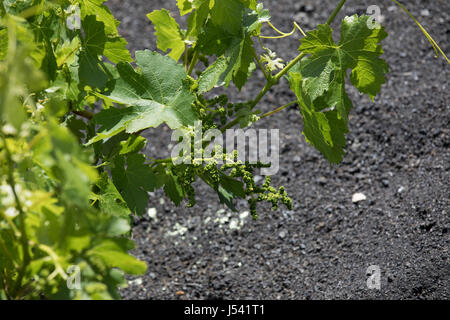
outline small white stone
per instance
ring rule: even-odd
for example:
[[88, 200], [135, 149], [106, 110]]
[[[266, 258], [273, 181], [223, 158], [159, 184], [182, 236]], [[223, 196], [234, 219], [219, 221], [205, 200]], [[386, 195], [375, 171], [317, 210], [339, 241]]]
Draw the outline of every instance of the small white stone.
[[236, 230], [240, 229], [238, 221], [236, 219], [232, 219], [234, 220], [231, 220], [229, 227], [232, 230]]
[[149, 208], [147, 214], [148, 212], [148, 215], [151, 219], [156, 221], [157, 219], [157, 212], [156, 208]]
[[131, 285], [138, 285], [138, 286], [142, 284], [143, 282], [142, 278], [136, 278], [138, 279], [130, 280], [129, 283]]
[[239, 217], [242, 221], [243, 220], [245, 219], [249, 216], [249, 212], [247, 211], [245, 211], [241, 213]]
[[430, 11], [427, 9], [423, 9], [425, 10], [421, 10], [420, 14], [423, 16], [430, 16]]
[[353, 194], [352, 198], [352, 202], [355, 203], [357, 203], [365, 200], [368, 198], [362, 193], [356, 193], [354, 194]]
[[397, 11], [397, 7], [395, 6], [390, 6], [386, 9], [390, 12]]
[[181, 236], [185, 235], [185, 234], [188, 230], [188, 228], [179, 224], [180, 223], [176, 223], [176, 224], [173, 231], [172, 232], [168, 232], [167, 234], [172, 237], [177, 236]]

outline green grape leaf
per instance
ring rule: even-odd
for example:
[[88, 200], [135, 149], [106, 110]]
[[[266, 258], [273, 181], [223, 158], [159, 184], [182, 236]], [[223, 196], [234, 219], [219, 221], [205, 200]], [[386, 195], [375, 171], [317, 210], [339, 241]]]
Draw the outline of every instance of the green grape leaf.
[[178, 206], [181, 202], [183, 200], [184, 194], [183, 190], [178, 182], [178, 177], [171, 172], [170, 171], [166, 171], [166, 173], [164, 177], [164, 190], [166, 195]]
[[105, 55], [112, 63], [125, 62], [131, 62], [132, 60], [131, 56], [127, 48], [126, 49], [127, 44], [126, 40], [118, 36], [112, 37], [108, 37], [105, 32], [105, 25], [102, 21], [97, 21], [95, 16], [91, 15], [86, 17], [82, 22], [83, 29], [85, 33], [84, 46], [92, 55]]
[[234, 203], [234, 199], [239, 198], [245, 198], [246, 194], [244, 188], [244, 184], [240, 181], [234, 179], [224, 174], [221, 174], [219, 188], [217, 189], [217, 193], [219, 197], [220, 202], [224, 204], [233, 211], [237, 211]]
[[200, 34], [197, 47], [203, 54], [210, 55], [222, 56], [233, 41], [236, 36], [225, 31], [219, 26], [217, 26], [209, 22], [205, 27], [205, 31]]
[[72, 41], [67, 40], [63, 43], [57, 47], [57, 49], [55, 53], [56, 61], [58, 68], [59, 68], [64, 64], [70, 65], [75, 62], [76, 56], [77, 53], [81, 46], [81, 44], [79, 38], [73, 38]]
[[147, 139], [139, 135], [132, 135], [125, 141], [121, 141], [120, 144], [120, 149], [119, 154], [122, 155], [138, 152], [144, 148], [147, 142]]
[[67, 249], [69, 250], [73, 250], [77, 252], [81, 252], [85, 249], [89, 248], [91, 244], [91, 240], [89, 235], [84, 235], [86, 236], [69, 236], [66, 241], [67, 241]]
[[237, 70], [240, 66], [238, 61], [242, 53], [242, 42], [239, 38], [235, 38], [226, 51], [226, 54], [221, 56], [200, 75], [198, 82], [198, 89], [201, 94], [208, 91], [215, 87], [224, 85], [228, 86], [232, 79], [233, 73], [238, 71]]
[[108, 266], [113, 267], [117, 267], [130, 274], [136, 275], [145, 273], [147, 269], [145, 262], [140, 261], [135, 258], [126, 252], [134, 247], [134, 243], [130, 240], [123, 238], [119, 238], [117, 239], [106, 239], [88, 251], [87, 255], [92, 255], [101, 258]]
[[[71, 101], [74, 103], [78, 100], [78, 97], [80, 93], [80, 89], [78, 88], [78, 84], [76, 80], [71, 78], [68, 82], [65, 77], [62, 73], [58, 73], [56, 79], [52, 82], [52, 86], [46, 90], [49, 96], [55, 96], [62, 100]], [[79, 77], [78, 76], [79, 68], [72, 65], [68, 68], [73, 70], [75, 78]], [[78, 60], [78, 56], [74, 56], [75, 60], [74, 65]]]
[[83, 50], [79, 54], [77, 61], [78, 75], [78, 81], [80, 86], [82, 87], [85, 85], [95, 88], [99, 88], [101, 89], [105, 88], [109, 77], [105, 72], [99, 65], [100, 61], [96, 55], [95, 56], [91, 54], [87, 51]]
[[127, 205], [115, 186], [108, 176], [107, 172], [103, 172], [100, 177], [96, 184], [99, 189], [99, 193], [91, 195], [91, 199], [99, 202], [99, 206], [102, 211], [114, 216], [121, 217], [127, 217], [130, 215], [130, 211], [127, 206]]
[[245, 13], [243, 22], [247, 32], [250, 33], [257, 31], [257, 35], [259, 35], [261, 29], [262, 23], [270, 21], [271, 16], [270, 18], [269, 10], [263, 8], [262, 3], [261, 6], [258, 6], [255, 11]]
[[156, 127], [165, 122], [172, 130], [185, 126], [193, 125], [197, 117], [191, 106], [195, 96], [190, 92], [186, 77], [186, 73], [183, 66], [177, 64], [168, 57], [146, 50], [136, 52], [136, 63], [139, 68], [140, 72], [136, 72], [131, 65], [124, 63], [119, 63], [117, 67], [120, 77], [115, 81], [111, 90], [99, 96], [114, 102], [131, 106], [126, 108], [111, 108], [103, 110], [94, 117], [95, 123], [101, 126], [97, 135], [87, 143], [90, 144], [115, 135], [125, 130], [129, 134], [151, 127]]
[[180, 15], [185, 15], [193, 11], [194, 9], [194, 1], [188, 0], [177, 0], [177, 5], [179, 9], [180, 13]]
[[111, 171], [112, 178], [115, 186], [127, 204], [129, 209], [134, 213], [139, 215], [143, 215], [148, 203], [149, 198], [148, 193], [154, 191], [155, 187], [156, 179], [151, 167], [145, 164], [145, 157], [141, 154], [130, 154], [126, 156], [119, 156], [114, 159], [114, 165]]
[[180, 13], [180, 15], [184, 15], [189, 13], [198, 8], [205, 3], [207, 3], [208, 7], [211, 1], [211, 0], [177, 0], [177, 5], [179, 9]]
[[255, 11], [250, 9], [256, 8], [252, 1], [224, 0], [225, 1], [216, 2], [211, 11], [211, 19], [207, 22], [204, 32], [200, 33], [198, 40], [198, 49], [203, 53], [207, 55], [215, 55], [219, 58], [203, 72], [199, 79], [199, 90], [201, 93], [209, 91], [214, 87], [225, 85], [227, 88], [232, 80], [239, 91], [247, 81], [253, 69], [253, 43], [251, 36], [254, 32], [259, 33], [262, 23], [270, 19], [268, 12], [260, 7]]
[[291, 87], [297, 97], [303, 119], [304, 125], [303, 134], [308, 142], [321, 152], [327, 160], [333, 163], [340, 163], [344, 154], [344, 148], [346, 145], [345, 134], [348, 133], [347, 121], [341, 118], [337, 110], [330, 110], [320, 111], [328, 107], [324, 99], [317, 99], [313, 102], [303, 86], [304, 84], [301, 73], [290, 73], [290, 81]]
[[163, 165], [159, 165], [154, 167], [156, 178], [156, 188], [160, 188], [164, 186], [164, 191], [167, 196], [178, 206], [184, 198], [184, 192], [181, 186], [178, 182], [178, 178], [171, 170], [169, 165], [167, 169]]
[[226, 50], [224, 55], [220, 56], [214, 63], [203, 72], [198, 81], [198, 89], [200, 93], [206, 92], [217, 86], [225, 85], [227, 87], [233, 79], [233, 81], [240, 90], [247, 80], [253, 57], [252, 55], [253, 45], [251, 40], [248, 36], [244, 38], [233, 37], [232, 41]]
[[157, 37], [157, 45], [160, 50], [165, 51], [171, 49], [171, 52], [167, 55], [177, 62], [185, 50], [185, 43], [178, 24], [173, 17], [170, 16], [170, 12], [165, 9], [160, 10], [156, 10], [146, 16], [150, 19], [154, 26], [156, 31], [155, 33]]
[[246, 7], [252, 10], [256, 10], [258, 5], [258, 0], [238, 0], [246, 6], [244, 7]]
[[97, 20], [104, 23], [105, 29], [105, 33], [109, 36], [119, 36], [117, 29], [119, 23], [114, 17], [110, 11], [109, 8], [104, 5], [105, 0], [77, 0], [80, 4], [82, 18], [84, 20], [86, 16], [90, 16], [91, 15], [96, 16]]
[[38, 1], [28, 0], [23, 0], [19, 1], [15, 0], [4, 0], [3, 2], [2, 0], [2, 5], [7, 13], [18, 16], [25, 11], [30, 10], [32, 6], [36, 6], [36, 2]]
[[[368, 94], [372, 99], [380, 90], [382, 84], [386, 82], [385, 75], [388, 71], [388, 64], [379, 57], [383, 52], [380, 43], [387, 35], [383, 27], [375, 27], [369, 28], [369, 17], [353, 15], [344, 19], [341, 25], [341, 37], [337, 45], [332, 38], [332, 29], [327, 25], [319, 25], [317, 30], [307, 32], [307, 36], [301, 40], [299, 50], [311, 55], [300, 63], [300, 70], [304, 83], [304, 88], [312, 100], [320, 96], [325, 92], [332, 89], [343, 89], [347, 69], [352, 69], [350, 78], [351, 82], [360, 92]], [[342, 99], [337, 107], [342, 117], [346, 118], [343, 96], [341, 94]], [[333, 86], [333, 82], [338, 82], [341, 86]]]
[[[88, 154], [82, 149], [77, 140], [71, 133], [68, 128], [61, 126], [55, 120], [48, 123], [48, 130], [42, 132], [46, 134], [36, 141], [34, 148], [34, 156], [33, 160], [43, 168], [48, 176], [56, 181], [58, 181], [62, 192], [61, 199], [76, 202], [79, 207], [89, 207], [88, 201], [90, 193], [88, 186], [91, 180], [97, 180], [97, 172], [89, 165], [85, 163], [89, 161]], [[66, 156], [70, 153], [70, 157]]]
[[214, 6], [211, 11], [211, 23], [217, 26], [219, 26], [225, 31], [231, 34], [239, 34], [242, 28], [243, 20], [243, 16], [245, 11], [245, 7], [243, 3], [238, 0], [222, 0], [220, 1], [215, 1]]
[[250, 77], [252, 72], [255, 70], [255, 65], [253, 61], [253, 51], [254, 53], [253, 43], [250, 36], [247, 35], [244, 39], [242, 43], [242, 51], [241, 53], [239, 67], [236, 67], [236, 71], [233, 74], [232, 78], [233, 82], [240, 91], [242, 88]]
[[337, 45], [332, 39], [332, 29], [327, 25], [319, 25], [317, 29], [309, 32], [301, 41], [300, 51], [311, 55], [304, 59], [292, 69], [288, 77], [292, 88], [298, 99], [304, 122], [304, 134], [308, 142], [318, 149], [330, 162], [337, 163], [342, 162], [343, 150], [346, 144], [345, 135], [348, 131], [348, 115], [353, 106], [345, 90], [346, 71], [351, 68], [350, 82], [362, 93], [367, 93], [372, 99], [380, 90], [382, 84], [386, 82], [385, 75], [388, 71], [388, 67], [385, 61], [379, 57], [383, 52], [380, 43], [388, 35], [381, 26], [372, 26], [369, 22], [369, 17], [353, 15], [344, 19], [341, 25], [341, 38]]
[[235, 197], [234, 194], [233, 194], [221, 186], [219, 186], [217, 190], [217, 192], [219, 199], [220, 203], [224, 204], [231, 210], [235, 212], [237, 212], [237, 210], [234, 201]]
[[[210, 12], [210, 4], [211, 4], [210, 0], [195, 0], [199, 2], [195, 8], [196, 10], [192, 12], [188, 19], [188, 27], [187, 31], [186, 38], [193, 41], [196, 41], [198, 36], [202, 31]], [[183, 15], [182, 9], [180, 9], [180, 13]]]

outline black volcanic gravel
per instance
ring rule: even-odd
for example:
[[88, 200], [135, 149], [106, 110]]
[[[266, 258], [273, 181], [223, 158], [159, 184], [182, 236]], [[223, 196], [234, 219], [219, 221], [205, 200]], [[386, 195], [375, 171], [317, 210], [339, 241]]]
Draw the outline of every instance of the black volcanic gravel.
[[[198, 205], [190, 209], [173, 205], [159, 191], [152, 195], [149, 206], [157, 209], [157, 220], [146, 216], [136, 221], [133, 234], [138, 246], [134, 254], [148, 263], [148, 273], [136, 279], [131, 278], [130, 286], [122, 291], [123, 299], [444, 299], [450, 298], [449, 232], [450, 158], [449, 65], [442, 59], [436, 59], [428, 42], [411, 20], [390, 1], [378, 1], [389, 36], [384, 43], [385, 57], [391, 68], [387, 82], [374, 103], [351, 89], [350, 94], [355, 106], [351, 116], [347, 153], [341, 165], [330, 166], [318, 152], [306, 143], [301, 133], [303, 125], [297, 108], [293, 107], [257, 124], [259, 128], [280, 128], [281, 152], [280, 172], [272, 178], [274, 185], [284, 185], [294, 200], [294, 209], [271, 211], [268, 206], [259, 206], [260, 219], [256, 222], [246, 215], [246, 203], [240, 203], [239, 213], [231, 213], [221, 205], [213, 191], [198, 183]], [[122, 23], [119, 30], [128, 41], [130, 50], [156, 49], [153, 28], [145, 15], [155, 9], [167, 8], [177, 17], [176, 1], [111, 0], [106, 3]], [[270, 9], [273, 23], [284, 31], [291, 30], [293, 18], [307, 30], [325, 21], [338, 1], [322, 1], [266, 0], [264, 6]], [[450, 0], [415, 0], [406, 3], [449, 56]], [[170, 138], [167, 128], [162, 127], [149, 131], [147, 152], [153, 156], [166, 157]], [[295, 99], [284, 81], [268, 93], [259, 106], [262, 111], [267, 111]], [[290, 38], [265, 42], [286, 60], [297, 55], [298, 40]], [[253, 98], [264, 85], [262, 76], [259, 72], [241, 93], [231, 89], [234, 101]], [[381, 290], [368, 290], [366, 270], [369, 265], [378, 265], [381, 270]], [[364, 12], [373, 1], [349, 0], [338, 17]], [[367, 200], [354, 204], [351, 196], [357, 192], [365, 193]], [[180, 289], [185, 294], [176, 296]]]

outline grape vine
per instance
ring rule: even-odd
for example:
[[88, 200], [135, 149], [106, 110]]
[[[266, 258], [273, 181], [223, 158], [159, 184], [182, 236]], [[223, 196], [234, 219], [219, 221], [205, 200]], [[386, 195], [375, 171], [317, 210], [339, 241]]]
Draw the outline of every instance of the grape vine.
[[[148, 140], [141, 134], [147, 129], [165, 125], [191, 139], [195, 137], [195, 123], [202, 122], [201, 135], [214, 128], [221, 133], [238, 125], [243, 128], [297, 104], [304, 124], [303, 136], [332, 163], [339, 163], [344, 156], [349, 117], [353, 105], [346, 92], [347, 84], [372, 98], [380, 92], [389, 68], [381, 56], [383, 52], [381, 45], [387, 34], [382, 26], [371, 27], [368, 16], [352, 15], [341, 20], [339, 41], [333, 41], [332, 24], [346, 1], [341, 0], [326, 22], [307, 32], [294, 21], [292, 32], [284, 33], [271, 24], [269, 10], [256, 0], [178, 0], [177, 5], [181, 16], [187, 15], [187, 29], [182, 29], [167, 9], [155, 10], [147, 15], [155, 30], [159, 52], [139, 51], [132, 57], [117, 29], [119, 24], [102, 0], [4, 0], [0, 4], [0, 299], [118, 299], [118, 287], [126, 285], [125, 274], [143, 274], [147, 265], [128, 253], [135, 245], [130, 236], [132, 219], [145, 213], [151, 192], [160, 189], [177, 205], [195, 206], [196, 200], [195, 181], [202, 181], [218, 194], [218, 200], [235, 212], [237, 199], [247, 200], [253, 218], [258, 218], [257, 202], [268, 202], [274, 210], [281, 204], [292, 210], [292, 201], [284, 187], [273, 187], [269, 175], [260, 183], [254, 180], [260, 169], [270, 167], [272, 163], [241, 161], [237, 150], [224, 148], [205, 138], [176, 157], [162, 159], [143, 154]], [[213, 95], [213, 88], [234, 86], [241, 90], [259, 67], [267, 83], [251, 101], [232, 102], [227, 95]], [[296, 100], [265, 113], [257, 109], [267, 92], [283, 79], [288, 80]], [[299, 54], [291, 61], [285, 62], [276, 52], [264, 46], [264, 39], [293, 38], [300, 41]], [[400, 2], [392, 0], [414, 19], [437, 53], [447, 58], [434, 40]], [[213, 150], [210, 157], [201, 157], [207, 149]], [[194, 160], [188, 162], [178, 161], [186, 158]]]

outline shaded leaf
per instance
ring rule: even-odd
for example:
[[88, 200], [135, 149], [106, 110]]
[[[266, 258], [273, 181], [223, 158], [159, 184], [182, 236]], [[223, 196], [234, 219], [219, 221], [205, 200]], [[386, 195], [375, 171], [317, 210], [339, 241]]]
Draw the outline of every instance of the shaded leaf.
[[156, 179], [151, 167], [145, 164], [145, 157], [141, 154], [131, 154], [127, 156], [116, 157], [114, 161], [114, 166], [111, 170], [111, 173], [114, 184], [132, 212], [139, 215], [143, 215], [147, 206], [149, 198], [148, 193], [155, 190]]

